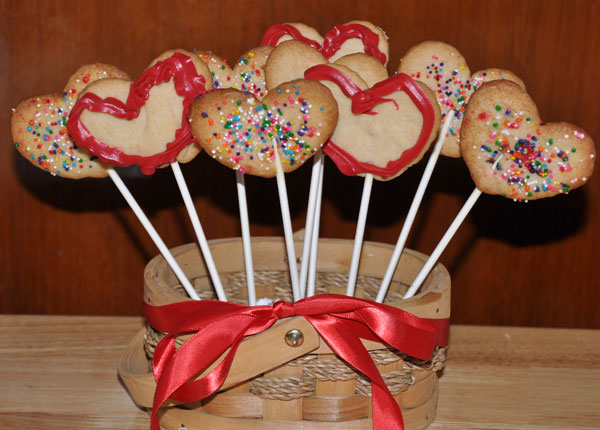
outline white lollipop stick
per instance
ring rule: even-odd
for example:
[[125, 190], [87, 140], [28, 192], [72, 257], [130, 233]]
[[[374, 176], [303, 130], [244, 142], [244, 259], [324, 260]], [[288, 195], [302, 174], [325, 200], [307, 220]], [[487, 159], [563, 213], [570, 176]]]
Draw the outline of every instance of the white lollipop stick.
[[370, 198], [373, 180], [373, 175], [367, 172], [365, 178], [359, 213], [352, 257], [346, 293], [347, 296], [354, 296], [355, 287], [362, 247], [364, 233]]
[[451, 122], [454, 117], [453, 110], [451, 114], [449, 113], [440, 130], [437, 141], [433, 149], [414, 197], [402, 229], [397, 241], [394, 251], [381, 284], [375, 302], [382, 303], [388, 290], [394, 273], [404, 248], [409, 233], [415, 218], [426, 189], [436, 164], [448, 130]]
[[217, 294], [218, 299], [225, 302], [227, 299], [207, 241], [206, 237], [204, 233], [190, 193], [178, 162], [172, 162], [171, 167], [182, 196], [200, 247], [215, 290]]
[[139, 206], [134, 198], [116, 171], [112, 168], [108, 168], [108, 173], [111, 178], [129, 205], [140, 221], [163, 256], [175, 274], [190, 297], [195, 300], [200, 300], [200, 299], [190, 282], [154, 228]]
[[249, 223], [244, 174], [240, 171], [236, 169], [236, 178], [240, 217], [242, 235], [244, 258], [245, 262], [248, 296], [248, 302], [250, 306], [256, 306], [256, 293], [254, 279], [253, 263]]
[[315, 292], [316, 276], [316, 269], [318, 258], [318, 244], [322, 196], [323, 180], [325, 161], [324, 155], [322, 154], [322, 159], [319, 171], [318, 186], [318, 190], [316, 200], [314, 223], [312, 230], [312, 237], [310, 238], [311, 246], [309, 257], [310, 262], [309, 263], [308, 282], [306, 294], [307, 297], [314, 296]]
[[276, 177], [282, 216], [285, 240], [293, 295], [294, 302], [301, 299], [299, 286], [298, 271], [291, 220], [284, 173], [283, 172], [278, 152], [278, 143], [275, 137], [272, 140], [274, 152], [276, 168]]
[[299, 283], [302, 297], [304, 297], [307, 289], [307, 280], [309, 261], [309, 253], [311, 249], [312, 233], [315, 220], [315, 209], [319, 185], [320, 169], [322, 162], [322, 152], [320, 149], [314, 157], [311, 178], [308, 203], [302, 254], [301, 262], [300, 277]]
[[417, 292], [425, 279], [452, 238], [482, 193], [476, 187], [446, 232], [434, 250], [417, 276], [403, 298], [406, 299], [413, 297]]

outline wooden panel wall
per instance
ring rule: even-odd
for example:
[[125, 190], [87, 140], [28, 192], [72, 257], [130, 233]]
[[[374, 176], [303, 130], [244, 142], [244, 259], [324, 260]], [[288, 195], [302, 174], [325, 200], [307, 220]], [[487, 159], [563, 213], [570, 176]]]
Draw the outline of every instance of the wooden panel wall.
[[[140, 292], [144, 265], [157, 251], [109, 179], [74, 181], [53, 177], [31, 166], [14, 151], [8, 125], [9, 109], [28, 96], [61, 90], [70, 74], [82, 63], [100, 61], [117, 65], [135, 77], [162, 51], [176, 47], [212, 50], [233, 62], [245, 50], [259, 44], [263, 32], [274, 22], [304, 22], [324, 33], [334, 25], [354, 19], [370, 20], [383, 28], [390, 37], [390, 71], [395, 70], [403, 53], [417, 42], [430, 39], [447, 41], [461, 49], [473, 71], [492, 66], [510, 69], [523, 78], [545, 121], [567, 121], [579, 125], [600, 142], [599, 103], [600, 2], [596, 1], [549, 0], [427, 1], [330, 0], [280, 1], [75, 1], [0, 1], [0, 15], [1, 125], [0, 249], [0, 312], [9, 313], [112, 314], [128, 315], [141, 313]], [[519, 204], [499, 197], [483, 196], [441, 259], [453, 276], [453, 321], [463, 323], [600, 328], [600, 224], [600, 175], [596, 174], [583, 189], [550, 200]], [[240, 235], [233, 173], [203, 154], [183, 168], [209, 239]], [[474, 186], [461, 160], [441, 160], [407, 245], [429, 254]], [[195, 240], [170, 172], [162, 171], [149, 178], [128, 170], [125, 179], [169, 247]], [[365, 239], [394, 244], [424, 166], [416, 166], [395, 181], [375, 184]], [[326, 174], [322, 229], [326, 237], [353, 238], [363, 179], [343, 177], [330, 162]], [[281, 234], [275, 181], [251, 178], [247, 179], [253, 235]], [[288, 176], [294, 228], [303, 226], [310, 168], [302, 169]]]

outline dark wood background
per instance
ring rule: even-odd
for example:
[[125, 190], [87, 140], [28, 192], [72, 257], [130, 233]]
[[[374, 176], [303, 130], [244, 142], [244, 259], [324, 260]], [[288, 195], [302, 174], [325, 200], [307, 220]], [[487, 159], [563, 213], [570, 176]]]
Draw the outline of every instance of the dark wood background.
[[[354, 19], [370, 20], [383, 28], [390, 37], [390, 71], [395, 70], [403, 53], [416, 43], [429, 39], [446, 41], [460, 48], [472, 71], [492, 66], [510, 69], [524, 80], [545, 121], [566, 121], [579, 125], [600, 143], [599, 103], [600, 2], [596, 1], [549, 0], [405, 1], [224, 1], [8, 1], [0, 1], [0, 29], [1, 111], [1, 185], [0, 312], [14, 313], [133, 315], [141, 313], [140, 294], [144, 264], [158, 252], [109, 179], [74, 181], [53, 177], [33, 167], [14, 151], [8, 125], [10, 108], [26, 97], [61, 90], [70, 74], [84, 63], [98, 61], [115, 64], [135, 77], [162, 51], [173, 48], [213, 50], [233, 63], [242, 52], [259, 44], [263, 32], [274, 22], [304, 22], [324, 33], [334, 25]], [[453, 277], [453, 321], [458, 323], [600, 328], [600, 177], [597, 173], [584, 188], [552, 199], [521, 204], [499, 197], [483, 196], [441, 258]], [[183, 168], [209, 239], [240, 236], [234, 174], [203, 154]], [[445, 158], [439, 163], [407, 246], [429, 254], [474, 186], [462, 161]], [[148, 178], [131, 169], [122, 174], [169, 247], [195, 240], [171, 173], [166, 169]], [[375, 183], [365, 239], [394, 244], [423, 168], [420, 164], [390, 183]], [[324, 237], [353, 238], [363, 179], [343, 177], [331, 162], [327, 165], [322, 227]], [[247, 179], [253, 235], [282, 235], [275, 180]], [[303, 227], [310, 167], [288, 175], [294, 228]]]

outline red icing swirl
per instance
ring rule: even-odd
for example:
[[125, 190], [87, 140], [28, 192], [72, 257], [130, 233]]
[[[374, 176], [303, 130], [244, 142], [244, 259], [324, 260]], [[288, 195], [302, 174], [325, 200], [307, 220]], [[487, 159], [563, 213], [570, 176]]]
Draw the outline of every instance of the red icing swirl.
[[287, 35], [293, 38], [309, 45], [318, 50], [321, 50], [321, 46], [317, 41], [304, 37], [297, 28], [289, 24], [274, 24], [265, 33], [261, 42], [262, 45], [276, 46], [281, 38]]
[[[143, 174], [152, 174], [158, 166], [169, 163], [174, 162], [181, 151], [194, 141], [187, 119], [187, 113], [192, 102], [199, 94], [205, 93], [205, 78], [199, 75], [191, 58], [184, 54], [177, 52], [170, 57], [157, 63], [145, 71], [137, 80], [132, 83], [128, 97], [125, 103], [113, 97], [102, 98], [91, 92], [84, 94], [77, 102], [71, 111], [67, 125], [67, 130], [76, 143], [84, 147], [103, 161], [121, 166], [138, 165]], [[153, 87], [170, 81], [172, 78], [177, 95], [184, 98], [182, 107], [183, 111], [181, 128], [177, 129], [175, 133], [175, 139], [167, 144], [165, 151], [149, 156], [143, 156], [125, 153], [121, 148], [109, 146], [93, 136], [81, 121], [80, 117], [84, 110], [106, 113], [120, 119], [132, 120], [138, 117], [141, 109], [145, 104]]]
[[351, 23], [336, 26], [325, 35], [323, 44], [320, 50], [323, 55], [327, 58], [331, 58], [341, 47], [344, 42], [353, 38], [357, 38], [362, 40], [366, 54], [375, 58], [385, 65], [387, 60], [387, 56], [378, 49], [379, 41], [379, 35], [364, 25], [355, 23]]
[[304, 76], [307, 79], [322, 81], [326, 80], [335, 83], [347, 97], [351, 98], [356, 94], [361, 92], [361, 90], [352, 79], [333, 66], [325, 64], [317, 65], [310, 68], [305, 71]]
[[415, 144], [404, 151], [398, 159], [389, 161], [384, 168], [370, 163], [359, 161], [345, 150], [330, 140], [323, 148], [324, 152], [334, 161], [340, 171], [345, 174], [351, 176], [363, 173], [370, 173], [385, 179], [392, 177], [405, 168], [422, 152], [435, 126], [435, 110], [430, 100], [420, 86], [412, 79], [408, 75], [400, 73], [376, 84], [367, 90], [361, 91], [351, 79], [339, 70], [327, 65], [317, 65], [305, 71], [305, 78], [317, 80], [326, 80], [335, 83], [345, 95], [352, 99], [352, 113], [357, 114], [378, 114], [370, 111], [376, 106], [384, 102], [395, 101], [383, 97], [397, 91], [405, 91], [423, 116], [423, 123], [421, 131]]

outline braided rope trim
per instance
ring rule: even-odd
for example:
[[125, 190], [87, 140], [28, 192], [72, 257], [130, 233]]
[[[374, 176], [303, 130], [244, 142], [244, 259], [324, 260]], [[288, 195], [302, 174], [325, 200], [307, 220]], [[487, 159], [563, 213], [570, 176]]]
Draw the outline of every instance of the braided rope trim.
[[[273, 301], [281, 300], [286, 301], [292, 301], [293, 297], [290, 285], [289, 275], [284, 271], [255, 271], [255, 288], [266, 287], [272, 287], [274, 293], [272, 297]], [[230, 302], [247, 304], [246, 300], [241, 298], [240, 292], [246, 290], [247, 285], [245, 272], [233, 272], [227, 274], [223, 283], [224, 290]], [[319, 272], [315, 281], [315, 294], [322, 294], [329, 293], [331, 287], [346, 289], [348, 278], [347, 274], [332, 272]], [[356, 290], [362, 290], [363, 298], [370, 300], [375, 300], [382, 280], [376, 277], [358, 276]], [[195, 290], [202, 300], [217, 300], [217, 295], [211, 286], [201, 287], [197, 284], [204, 283], [209, 279], [205, 277], [194, 279]], [[401, 299], [406, 288], [397, 289], [391, 288], [386, 297], [385, 302], [392, 302]], [[184, 296], [188, 295], [180, 284], [176, 284], [172, 288]]]

